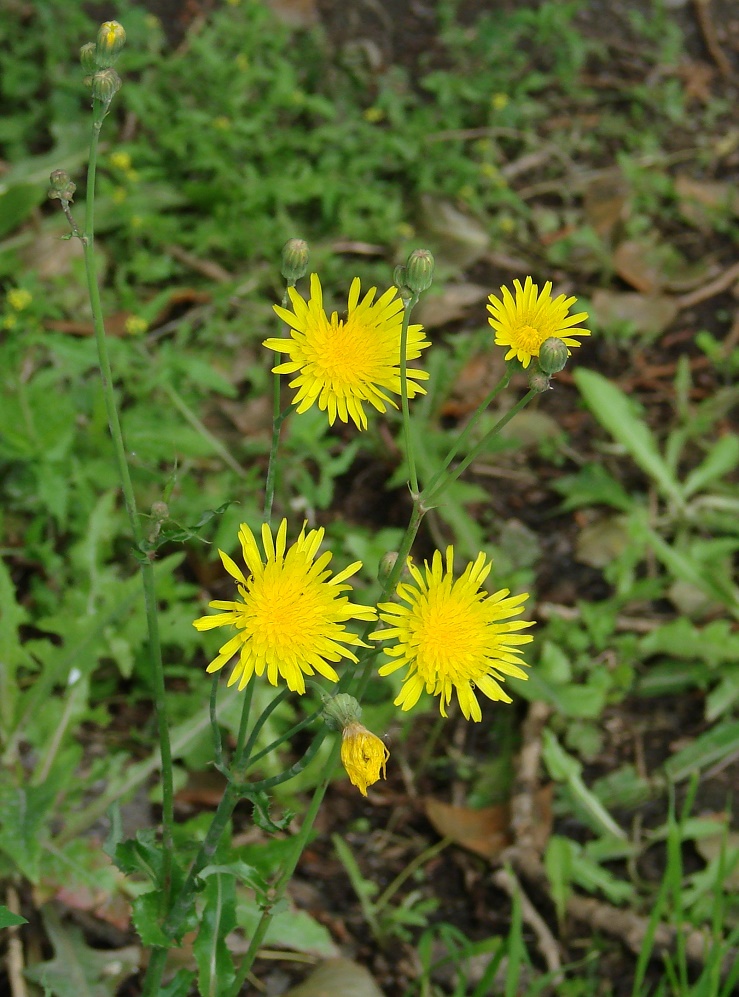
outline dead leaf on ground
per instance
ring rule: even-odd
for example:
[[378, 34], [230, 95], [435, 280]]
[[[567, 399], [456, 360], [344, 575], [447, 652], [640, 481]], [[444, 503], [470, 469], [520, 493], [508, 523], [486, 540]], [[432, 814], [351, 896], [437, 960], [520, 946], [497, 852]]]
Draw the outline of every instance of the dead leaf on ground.
[[451, 268], [457, 272], [465, 269], [480, 259], [489, 248], [489, 235], [481, 222], [443, 198], [426, 194], [421, 197], [417, 219], [417, 236], [420, 241], [429, 245], [435, 255], [437, 266]]
[[585, 184], [583, 205], [587, 220], [593, 229], [603, 238], [608, 238], [620, 222], [624, 221], [628, 213], [628, 202], [630, 194], [630, 188], [620, 169], [616, 168], [594, 178]]
[[647, 295], [634, 292], [613, 292], [599, 289], [594, 292], [592, 299], [592, 314], [600, 328], [612, 328], [628, 323], [633, 333], [645, 335], [656, 338], [674, 321], [679, 311], [679, 305], [673, 298], [660, 294]]
[[418, 321], [427, 329], [443, 327], [452, 322], [459, 321], [468, 315], [472, 307], [487, 299], [489, 292], [487, 288], [477, 284], [466, 282], [465, 283], [447, 284], [440, 294], [425, 296], [414, 311], [414, 321]]
[[631, 544], [627, 517], [619, 515], [602, 517], [584, 527], [578, 535], [576, 545], [576, 560], [600, 570], [609, 564]]
[[689, 291], [705, 282], [711, 275], [709, 263], [702, 259], [694, 263], [689, 262], [674, 246], [665, 242], [658, 242], [653, 239], [635, 239], [622, 242], [616, 249], [613, 256], [614, 267], [619, 276], [637, 290], [651, 295], [663, 290], [682, 292]]
[[718, 180], [697, 180], [687, 175], [683, 174], [676, 177], [674, 188], [678, 198], [678, 207], [684, 218], [701, 230], [713, 230], [713, 219], [717, 211], [723, 211], [730, 215], [739, 216], [739, 191], [733, 182]]
[[450, 838], [453, 842], [487, 859], [493, 859], [512, 843], [512, 839], [509, 828], [510, 820], [510, 805], [504, 804], [477, 809], [448, 804], [428, 796], [424, 801], [424, 807], [427, 818], [441, 836]]
[[331, 959], [320, 964], [303, 983], [287, 991], [283, 997], [348, 997], [383, 997], [383, 993], [367, 969], [348, 959]]

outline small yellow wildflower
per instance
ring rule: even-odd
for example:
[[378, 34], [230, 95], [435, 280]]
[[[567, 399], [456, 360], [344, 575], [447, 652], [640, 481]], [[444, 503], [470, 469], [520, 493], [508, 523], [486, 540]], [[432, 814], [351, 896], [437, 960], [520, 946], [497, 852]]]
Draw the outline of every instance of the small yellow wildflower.
[[[400, 340], [404, 305], [393, 286], [375, 301], [376, 288], [371, 288], [360, 302], [360, 279], [354, 278], [349, 292], [347, 317], [340, 320], [336, 311], [329, 317], [323, 309], [322, 289], [318, 275], [312, 274], [310, 278], [311, 297], [307, 303], [293, 286], [287, 289], [293, 311], [273, 305], [275, 313], [291, 327], [291, 339], [268, 338], [263, 344], [267, 348], [287, 354], [289, 359], [273, 368], [275, 374], [297, 374], [288, 386], [297, 389], [293, 402], [298, 413], [303, 413], [317, 403], [321, 410], [327, 411], [331, 426], [337, 418], [346, 423], [350, 418], [361, 431], [369, 425], [363, 406], [367, 402], [383, 414], [388, 406], [398, 407], [386, 392], [400, 393]], [[420, 325], [409, 325], [406, 352], [406, 360], [414, 360], [430, 345]], [[427, 372], [413, 368], [407, 368], [407, 389], [409, 399], [426, 391], [417, 382], [428, 378]]]
[[364, 727], [361, 723], [353, 722], [344, 727], [342, 734], [341, 760], [352, 784], [358, 788], [363, 796], [367, 797], [367, 787], [378, 781], [381, 777], [386, 779], [386, 765], [390, 753], [383, 741]]
[[132, 160], [130, 154], [127, 152], [118, 150], [111, 153], [109, 157], [109, 162], [112, 167], [118, 170], [125, 172], [129, 171], [132, 166]]
[[287, 521], [283, 519], [274, 538], [268, 524], [260, 527], [264, 559], [247, 524], [241, 524], [239, 535], [244, 561], [250, 573], [248, 577], [224, 551], [218, 551], [226, 571], [236, 580], [239, 599], [235, 601], [212, 601], [210, 607], [224, 612], [195, 620], [193, 625], [201, 632], [225, 625], [235, 627], [237, 631], [220, 649], [218, 656], [206, 667], [209, 673], [217, 671], [238, 654], [228, 685], [239, 682], [239, 690], [243, 690], [253, 675], [266, 675], [272, 685], [284, 678], [290, 690], [302, 694], [306, 691], [304, 677], [317, 672], [335, 683], [339, 677], [329, 662], [337, 662], [344, 658], [357, 662], [355, 654], [342, 645], [365, 646], [360, 638], [346, 629], [345, 622], [352, 619], [368, 621], [376, 618], [376, 609], [351, 603], [343, 593], [351, 591], [351, 586], [343, 583], [362, 566], [359, 560], [332, 577], [328, 566], [333, 554], [325, 552], [315, 559], [325, 533], [323, 528], [306, 532], [304, 525], [297, 540], [288, 548], [286, 543]]
[[2, 328], [8, 331], [16, 327], [18, 319], [16, 314], [11, 313], [3, 317], [2, 322]]
[[386, 115], [383, 109], [375, 106], [367, 107], [363, 112], [363, 116], [366, 121], [370, 123], [378, 123], [384, 120]]
[[227, 131], [231, 129], [232, 125], [232, 120], [227, 116], [221, 115], [213, 118], [213, 127], [222, 131]]
[[14, 288], [9, 290], [6, 297], [7, 303], [14, 311], [22, 311], [31, 305], [33, 299], [31, 294], [27, 289], [19, 288]]
[[131, 315], [126, 319], [124, 327], [127, 334], [134, 336], [141, 335], [146, 332], [149, 326], [147, 321], [142, 316]]
[[243, 72], [249, 68], [249, 60], [247, 56], [243, 53], [239, 53], [235, 59], [235, 64], [238, 69]]
[[408, 670], [395, 704], [407, 711], [415, 705], [423, 690], [440, 698], [440, 711], [443, 717], [454, 690], [465, 718], [480, 722], [482, 714], [475, 692], [479, 691], [493, 701], [512, 702], [501, 685], [506, 675], [526, 679], [519, 646], [533, 641], [531, 635], [518, 633], [533, 624], [527, 621], [509, 621], [522, 612], [527, 593], [510, 597], [507, 588], [490, 595], [480, 589], [491, 570], [492, 564], [481, 552], [474, 563], [470, 563], [456, 581], [453, 574], [453, 546], [446, 549], [445, 566], [440, 551], [434, 553], [431, 566], [426, 561], [422, 572], [409, 557], [407, 563], [412, 582], [397, 584], [396, 595], [405, 605], [385, 603], [379, 605], [380, 617], [391, 628], [374, 632], [369, 639], [395, 642], [384, 652], [394, 660], [378, 669], [385, 676], [407, 665]]
[[569, 309], [576, 301], [575, 297], [566, 297], [563, 293], [552, 301], [551, 294], [552, 282], [546, 282], [541, 293], [530, 277], [526, 277], [523, 289], [519, 280], [514, 280], [515, 299], [506, 286], [501, 288], [502, 300], [491, 294], [487, 308], [490, 313], [488, 321], [495, 331], [495, 344], [508, 347], [505, 360], [516, 357], [526, 369], [534, 357], [538, 357], [540, 348], [544, 341], [550, 337], [559, 338], [569, 347], [577, 347], [581, 345], [573, 336], [590, 336], [590, 331], [583, 328], [576, 328], [581, 321], [587, 320], [589, 314], [582, 312], [568, 316]]
[[112, 195], [112, 199], [114, 204], [119, 205], [123, 203], [127, 200], [128, 194], [127, 190], [125, 188], [118, 186], [113, 191]]
[[491, 100], [491, 104], [494, 110], [498, 111], [504, 109], [508, 104], [510, 99], [507, 94], [499, 92], [492, 95]]

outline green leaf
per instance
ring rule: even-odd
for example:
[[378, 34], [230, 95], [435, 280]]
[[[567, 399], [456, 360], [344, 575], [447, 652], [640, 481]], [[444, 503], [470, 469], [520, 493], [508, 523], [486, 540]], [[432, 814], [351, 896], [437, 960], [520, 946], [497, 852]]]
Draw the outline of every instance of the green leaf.
[[32, 883], [38, 882], [40, 870], [40, 861], [45, 840], [44, 827], [46, 819], [51, 812], [59, 787], [58, 782], [48, 779], [45, 783], [39, 786], [18, 787], [0, 784], [0, 848]]
[[270, 799], [264, 791], [249, 794], [247, 786], [244, 791], [244, 796], [252, 802], [254, 823], [262, 830], [271, 834], [287, 830], [294, 816], [294, 812], [288, 811], [280, 819], [274, 820], [270, 814]]
[[193, 951], [198, 967], [198, 988], [202, 997], [217, 997], [228, 990], [235, 977], [232, 957], [226, 944], [226, 938], [236, 925], [235, 900], [236, 896], [234, 876], [226, 873], [215, 873], [207, 878], [204, 894], [205, 904], [199, 922], [199, 931], [193, 946]]
[[159, 889], [142, 894], [136, 898], [132, 905], [132, 917], [135, 928], [143, 945], [147, 947], [158, 947], [169, 948], [172, 943], [171, 939], [161, 928], [161, 897]]
[[628, 397], [609, 380], [598, 373], [584, 368], [577, 368], [574, 373], [576, 383], [587, 405], [601, 424], [628, 452], [641, 469], [650, 476], [664, 496], [670, 499], [681, 509], [684, 505], [684, 498], [682, 490], [660, 453], [655, 439], [643, 418], [636, 413], [634, 405]]
[[52, 908], [46, 907], [41, 910], [45, 928], [54, 949], [54, 958], [30, 967], [24, 972], [28, 979], [46, 988], [48, 993], [61, 997], [114, 997], [121, 980], [132, 973], [138, 966], [139, 951], [137, 946], [116, 950], [97, 950], [88, 946], [80, 929], [63, 923]]
[[683, 483], [683, 493], [687, 497], [705, 488], [709, 483], [730, 473], [739, 462], [739, 436], [728, 434], [719, 438], [713, 445], [700, 465], [690, 472]]
[[739, 721], [723, 723], [706, 732], [685, 748], [678, 752], [665, 763], [665, 772], [672, 781], [680, 781], [708, 766], [723, 761], [739, 751]]
[[25, 918], [12, 912], [9, 908], [0, 905], [0, 929], [20, 925], [28, 922]]
[[158, 992], [158, 997], [188, 997], [196, 974], [192, 971], [184, 969], [180, 969], [170, 983], [165, 986], [160, 986]]

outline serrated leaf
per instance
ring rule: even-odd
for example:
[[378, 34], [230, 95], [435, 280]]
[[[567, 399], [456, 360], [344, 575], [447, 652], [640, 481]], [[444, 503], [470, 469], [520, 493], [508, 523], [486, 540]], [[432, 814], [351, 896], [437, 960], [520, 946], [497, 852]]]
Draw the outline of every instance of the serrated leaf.
[[46, 907], [41, 910], [45, 928], [54, 949], [54, 958], [28, 968], [25, 973], [28, 979], [47, 989], [47, 993], [60, 997], [114, 997], [120, 981], [138, 968], [139, 950], [134, 946], [118, 950], [97, 950], [88, 946], [80, 929], [63, 923], [52, 908]]
[[159, 947], [168, 948], [172, 945], [171, 940], [163, 930], [160, 923], [161, 915], [160, 909], [161, 905], [161, 895], [159, 889], [138, 896], [132, 904], [132, 916], [133, 922], [142, 944], [147, 947]]
[[228, 990], [235, 976], [232, 957], [226, 944], [226, 936], [236, 927], [235, 898], [235, 881], [232, 874], [216, 873], [208, 877], [203, 895], [206, 901], [199, 920], [199, 931], [193, 946], [193, 951], [198, 967], [198, 988], [202, 997], [217, 997]]
[[256, 793], [248, 793], [245, 789], [245, 795], [253, 805], [253, 816], [256, 826], [268, 833], [275, 833], [287, 830], [295, 814], [289, 811], [280, 819], [274, 821], [269, 812], [270, 800], [267, 794], [263, 791]]
[[50, 779], [40, 786], [17, 787], [0, 784], [0, 848], [15, 864], [18, 869], [34, 884], [39, 880], [40, 861], [45, 839], [44, 824], [53, 807], [58, 788]]

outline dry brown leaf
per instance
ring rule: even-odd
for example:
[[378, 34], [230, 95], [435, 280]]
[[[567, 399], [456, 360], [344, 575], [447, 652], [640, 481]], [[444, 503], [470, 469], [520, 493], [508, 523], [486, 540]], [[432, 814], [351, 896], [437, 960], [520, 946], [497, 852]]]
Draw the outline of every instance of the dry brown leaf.
[[285, 992], [284, 997], [354, 997], [383, 997], [383, 993], [367, 969], [348, 959], [331, 959], [320, 964], [303, 983]]
[[489, 247], [489, 236], [485, 227], [478, 220], [443, 198], [426, 194], [421, 197], [417, 219], [417, 236], [422, 243], [427, 243], [435, 254], [437, 266], [463, 270], [484, 256]]
[[630, 189], [620, 169], [616, 168], [598, 176], [587, 183], [584, 190], [584, 209], [587, 220], [592, 227], [601, 237], [608, 238], [618, 224], [624, 220], [627, 214]]
[[504, 804], [477, 809], [448, 804], [427, 796], [424, 801], [424, 807], [427, 818], [440, 835], [485, 858], [492, 860], [513, 842], [509, 829], [510, 817], [510, 805]]
[[489, 292], [487, 288], [477, 284], [465, 282], [446, 285], [440, 294], [425, 296], [414, 311], [414, 321], [418, 321], [427, 329], [442, 327], [450, 323], [464, 318], [468, 315], [471, 308], [483, 301], [488, 297]]
[[697, 180], [683, 174], [676, 178], [674, 186], [678, 199], [678, 204], [681, 214], [691, 223], [701, 230], [712, 228], [711, 211], [721, 210], [739, 217], [739, 191], [734, 183], [727, 181], [718, 181]]
[[648, 295], [632, 292], [613, 292], [599, 289], [594, 292], [592, 299], [592, 313], [599, 327], [612, 327], [628, 323], [634, 332], [655, 337], [662, 333], [675, 319], [679, 311], [679, 304], [672, 298], [661, 294]]

